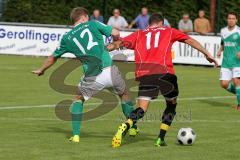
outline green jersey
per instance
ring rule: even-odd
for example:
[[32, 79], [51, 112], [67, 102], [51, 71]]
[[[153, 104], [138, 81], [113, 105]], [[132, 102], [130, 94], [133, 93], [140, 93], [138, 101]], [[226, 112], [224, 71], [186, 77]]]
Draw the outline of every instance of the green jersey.
[[229, 68], [240, 67], [240, 59], [237, 58], [237, 53], [240, 52], [240, 29], [237, 25], [233, 30], [230, 31], [228, 28], [228, 27], [221, 29], [221, 35], [222, 41], [221, 43], [224, 47], [223, 56], [222, 67], [225, 68]]
[[112, 60], [104, 44], [103, 38], [103, 34], [104, 35], [108, 37], [110, 36], [112, 31], [112, 27], [97, 21], [88, 21], [90, 22], [83, 23], [76, 26], [62, 37], [59, 47], [54, 51], [53, 56], [57, 58], [61, 57], [64, 53], [71, 53], [75, 55], [82, 63], [83, 65], [83, 69], [86, 77], [93, 76], [95, 76], [102, 72], [102, 69], [108, 67], [112, 65]]

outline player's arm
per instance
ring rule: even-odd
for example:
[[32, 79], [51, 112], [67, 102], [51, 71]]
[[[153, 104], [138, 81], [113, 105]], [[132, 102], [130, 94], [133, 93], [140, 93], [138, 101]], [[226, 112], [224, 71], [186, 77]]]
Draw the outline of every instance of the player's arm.
[[224, 42], [222, 37], [221, 40], [221, 45], [217, 53], [217, 57], [220, 58], [222, 53], [224, 50]]
[[187, 44], [196, 49], [205, 55], [206, 59], [211, 63], [214, 63], [216, 67], [217, 65], [218, 67], [218, 64], [211, 54], [197, 41], [194, 39], [190, 37], [186, 34], [185, 34], [180, 31], [173, 28], [172, 29], [172, 37], [171, 35], [172, 39], [171, 38], [172, 42], [179, 41]]
[[214, 63], [216, 67], [217, 65], [218, 67], [218, 63], [217, 62], [211, 54], [202, 46], [199, 42], [192, 38], [190, 38], [183, 41], [183, 42], [187, 44], [196, 49], [205, 55], [206, 59], [211, 63]]
[[111, 51], [122, 48], [123, 46], [123, 41], [119, 40], [118, 40], [116, 41], [115, 41], [111, 43], [106, 46], [109, 52], [110, 51]]
[[44, 62], [43, 64], [39, 69], [32, 71], [32, 73], [38, 75], [39, 76], [43, 75], [45, 71], [53, 65], [57, 60], [57, 58], [56, 58], [52, 55], [50, 55]]
[[114, 40], [118, 40], [119, 36], [120, 38], [120, 34], [119, 30], [118, 30], [115, 28], [109, 25], [106, 25], [98, 21], [95, 21], [94, 23], [96, 28], [101, 32], [101, 34], [106, 36], [107, 37], [112, 36]]
[[113, 38], [114, 41], [117, 41], [119, 39], [120, 35], [120, 34], [119, 30], [118, 30], [114, 28], [113, 27], [111, 34]]
[[119, 30], [118, 30], [114, 28], [113, 27], [111, 34], [113, 38], [113, 43], [109, 44], [106, 46], [108, 50], [108, 51], [112, 51], [116, 49], [119, 49], [121, 44], [122, 44], [122, 41], [119, 40], [120, 34]]
[[137, 31], [133, 33], [132, 33], [129, 35], [123, 38], [118, 39], [120, 40], [115, 41], [108, 45], [107, 44], [107, 49], [110, 51], [112, 51], [116, 49], [122, 48], [124, 47], [128, 49], [134, 49], [136, 44], [137, 34], [138, 36], [138, 31]]
[[56, 49], [53, 53], [53, 54], [48, 57], [44, 62], [43, 64], [39, 69], [32, 71], [32, 73], [37, 75], [39, 76], [43, 75], [45, 71], [49, 68], [56, 62], [58, 58], [62, 56], [64, 53], [68, 52], [66, 43], [65, 42], [65, 38], [64, 35], [60, 43], [60, 46], [56, 48]]
[[[240, 38], [237, 43], [236, 50], [237, 48], [237, 53], [236, 54], [239, 61], [240, 59]], [[240, 37], [240, 33], [239, 31], [239, 35]]]
[[224, 47], [221, 43], [221, 45], [217, 53], [217, 57], [220, 58], [223, 51], [224, 51]]

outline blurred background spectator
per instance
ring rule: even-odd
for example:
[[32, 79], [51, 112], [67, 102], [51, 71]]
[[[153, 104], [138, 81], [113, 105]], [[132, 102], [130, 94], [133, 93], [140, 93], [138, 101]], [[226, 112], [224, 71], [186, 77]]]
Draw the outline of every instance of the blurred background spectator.
[[141, 10], [141, 14], [140, 14], [133, 20], [129, 26], [129, 28], [130, 28], [134, 27], [132, 26], [136, 24], [138, 29], [144, 29], [148, 27], [148, 23], [149, 17], [150, 17], [148, 13], [148, 9], [145, 7], [144, 6]]
[[202, 35], [206, 34], [207, 33], [211, 32], [211, 28], [209, 20], [206, 18], [205, 17], [205, 11], [203, 10], [199, 10], [199, 14], [198, 12], [199, 17], [194, 20], [194, 31]]
[[127, 27], [128, 25], [128, 24], [125, 18], [121, 16], [120, 15], [120, 10], [118, 9], [114, 9], [113, 14], [114, 15], [110, 17], [107, 24], [108, 25], [112, 26], [118, 29], [123, 29]]
[[190, 18], [188, 13], [184, 13], [186, 14], [183, 14], [183, 16], [181, 20], [179, 21], [178, 25], [178, 29], [183, 32], [186, 33], [192, 32], [193, 30], [193, 24], [191, 19]]
[[[239, 13], [239, 3], [236, 3], [240, 0], [211, 0], [211, 4], [209, 0], [180, 0], [173, 0], [169, 1], [165, 0], [148, 0], [134, 1], [134, 3], [129, 3], [129, 1], [99, 0], [93, 0], [89, 1], [83, 0], [61, 0], [57, 1], [41, 0], [0, 0], [0, 16], [2, 13], [2, 17], [0, 17], [0, 21], [5, 22], [13, 22], [34, 23], [47, 24], [72, 25], [71, 21], [68, 19], [68, 15], [71, 10], [73, 6], [82, 6], [87, 7], [88, 11], [93, 11], [95, 9], [101, 9], [101, 14], [104, 18], [104, 22], [108, 23], [107, 22], [110, 16], [112, 16], [112, 12], [114, 8], [121, 6], [125, 10], [121, 10], [121, 15], [125, 17], [128, 20], [134, 20], [137, 16], [137, 14], [141, 9], [144, 5], [148, 7], [148, 14], [157, 12], [161, 11], [165, 15], [164, 25], [168, 26], [167, 20], [171, 21], [171, 27], [177, 28], [180, 19], [182, 19], [182, 15], [184, 11], [189, 13], [191, 19], [194, 21], [198, 13], [199, 9], [205, 9], [206, 14], [210, 21], [211, 27], [211, 31], [215, 34], [219, 33], [220, 29], [225, 26], [226, 22], [225, 18], [225, 14], [229, 11], [234, 11]], [[238, 25], [240, 25], [240, 21], [238, 21]], [[55, 10], [52, 8], [57, 8]]]
[[96, 20], [103, 23], [104, 21], [103, 16], [101, 14], [99, 9], [96, 9], [92, 12], [94, 13], [90, 16], [90, 20]]
[[162, 12], [157, 12], [160, 14], [164, 17], [164, 19], [163, 26], [166, 27], [171, 27], [170, 23], [169, 22], [165, 17]]

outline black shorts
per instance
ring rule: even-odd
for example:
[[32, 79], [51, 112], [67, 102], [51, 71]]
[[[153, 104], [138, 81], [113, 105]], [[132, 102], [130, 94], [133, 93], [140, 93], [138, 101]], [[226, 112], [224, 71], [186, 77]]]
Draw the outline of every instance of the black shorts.
[[144, 76], [137, 78], [138, 81], [140, 81], [138, 95], [139, 98], [155, 99], [159, 96], [157, 95], [162, 95], [166, 98], [164, 99], [172, 99], [178, 96], [179, 93], [178, 88], [177, 79], [176, 75], [167, 73], [168, 74], [160, 74]]

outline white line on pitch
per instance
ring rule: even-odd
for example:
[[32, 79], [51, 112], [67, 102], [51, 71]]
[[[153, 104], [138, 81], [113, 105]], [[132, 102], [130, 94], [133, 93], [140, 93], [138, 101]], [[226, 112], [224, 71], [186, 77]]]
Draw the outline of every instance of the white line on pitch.
[[[56, 106], [56, 104], [47, 104], [45, 105], [32, 105], [26, 106], [28, 105], [24, 106], [0, 106], [0, 110], [16, 109], [20, 109], [37, 108], [52, 108]], [[196, 97], [182, 98], [178, 98], [178, 101], [190, 101], [199, 100], [216, 99], [231, 99], [236, 97], [234, 96], [214, 96], [212, 97]], [[95, 103], [88, 103], [84, 104], [87, 106], [92, 105], [98, 105], [103, 103], [97, 102]], [[164, 99], [159, 99], [152, 101], [155, 102], [164, 101]], [[106, 104], [115, 104], [119, 102], [117, 102], [106, 102]]]
[[[213, 120], [201, 119], [203, 120], [198, 119], [195, 119], [191, 120], [178, 120], [173, 122], [176, 123], [240, 123], [240, 120]], [[53, 122], [56, 121], [60, 121], [59, 119], [47, 118], [36, 118], [32, 117], [26, 118], [7, 118], [1, 117], [0, 120], [5, 121], [3, 120], [10, 121], [29, 121], [27, 120], [32, 121], [49, 121]], [[117, 119], [106, 119], [96, 118], [98, 119], [89, 120], [92, 121], [106, 121], [119, 122], [119, 124], [122, 120], [115, 118]], [[147, 120], [149, 121], [143, 120], [145, 121], [141, 121], [138, 123], [158, 123], [161, 121], [159, 120]]]

